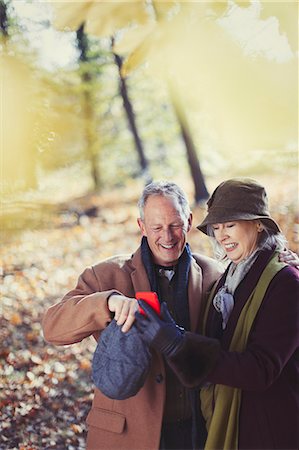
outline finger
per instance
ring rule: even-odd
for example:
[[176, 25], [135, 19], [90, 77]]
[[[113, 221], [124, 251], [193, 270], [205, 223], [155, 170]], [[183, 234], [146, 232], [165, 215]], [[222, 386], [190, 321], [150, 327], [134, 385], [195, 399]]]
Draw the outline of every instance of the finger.
[[164, 320], [168, 322], [176, 324], [168, 309], [166, 302], [162, 302], [161, 307], [161, 316]]
[[138, 312], [136, 313], [135, 314], [135, 326], [139, 329], [145, 329], [150, 322], [147, 316], [144, 315], [139, 312]]
[[114, 313], [114, 317], [117, 321], [121, 312], [124, 297], [123, 296], [119, 296], [118, 295], [116, 299], [114, 294], [109, 298], [108, 303], [108, 308], [110, 312]]
[[135, 320], [134, 326], [135, 326], [139, 333], [143, 334], [146, 329], [146, 324], [145, 326], [144, 322], [137, 320]]
[[129, 308], [127, 317], [123, 325], [122, 330], [123, 332], [127, 332], [132, 326], [135, 320], [135, 312], [137, 311], [138, 305], [136, 300], [132, 300], [127, 304]]
[[157, 315], [151, 307], [143, 300], [138, 300], [138, 303], [139, 305], [143, 310], [146, 314], [149, 319], [158, 319], [158, 317]]
[[129, 315], [128, 316], [121, 329], [121, 331], [125, 333], [129, 331], [133, 324], [135, 320], [135, 316]]
[[126, 321], [129, 314], [129, 306], [128, 302], [123, 302], [122, 305], [117, 321], [117, 324], [120, 326], [122, 326], [125, 322]]

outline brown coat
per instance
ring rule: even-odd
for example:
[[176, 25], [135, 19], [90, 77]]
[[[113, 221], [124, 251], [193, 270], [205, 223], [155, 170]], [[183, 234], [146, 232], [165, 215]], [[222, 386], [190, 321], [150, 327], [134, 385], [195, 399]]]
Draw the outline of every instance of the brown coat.
[[[92, 334], [97, 339], [100, 333], [111, 319], [107, 304], [107, 298], [111, 292], [116, 290], [126, 296], [134, 297], [136, 291], [146, 291], [151, 289], [146, 272], [141, 259], [140, 247], [132, 257], [124, 256], [116, 256], [85, 270], [79, 278], [76, 288], [65, 295], [61, 301], [48, 309], [43, 319], [43, 327], [45, 339], [52, 344], [62, 345], [75, 343]], [[107, 398], [96, 388], [92, 407], [87, 418], [88, 429], [87, 450], [155, 450], [159, 449], [160, 435], [165, 398], [165, 369], [163, 360], [160, 354], [154, 353], [152, 359], [151, 369], [144, 386], [137, 395], [126, 400], [114, 400]], [[207, 290], [219, 276], [220, 272], [216, 262], [209, 258], [193, 254], [188, 283], [188, 293], [191, 327], [192, 331], [196, 331], [199, 324], [199, 317], [202, 304], [202, 299]]]

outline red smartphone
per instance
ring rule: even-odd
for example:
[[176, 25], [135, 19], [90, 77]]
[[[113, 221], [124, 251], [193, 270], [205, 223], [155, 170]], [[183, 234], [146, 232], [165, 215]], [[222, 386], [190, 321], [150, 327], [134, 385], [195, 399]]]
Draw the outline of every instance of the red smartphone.
[[[150, 306], [151, 306], [154, 311], [160, 316], [160, 303], [156, 292], [136, 292], [135, 296], [137, 300], [143, 300]], [[140, 306], [139, 308], [139, 312], [144, 315], [146, 316], [146, 314]]]

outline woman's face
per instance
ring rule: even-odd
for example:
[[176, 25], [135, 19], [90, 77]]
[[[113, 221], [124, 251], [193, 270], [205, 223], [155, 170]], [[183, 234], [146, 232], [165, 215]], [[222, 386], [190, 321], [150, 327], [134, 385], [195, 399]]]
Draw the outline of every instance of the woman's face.
[[251, 221], [242, 220], [236, 221], [213, 224], [212, 227], [216, 240], [221, 246], [230, 260], [237, 264], [252, 254], [257, 247], [259, 231], [261, 231], [260, 224], [258, 221]]

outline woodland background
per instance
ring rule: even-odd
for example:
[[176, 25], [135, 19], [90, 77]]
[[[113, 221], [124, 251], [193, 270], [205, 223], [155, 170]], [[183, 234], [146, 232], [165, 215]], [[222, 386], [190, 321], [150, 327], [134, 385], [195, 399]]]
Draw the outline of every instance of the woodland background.
[[[271, 212], [286, 234], [291, 249], [298, 252], [298, 2], [234, 1], [76, 1], [0, 0], [1, 185], [0, 310], [0, 449], [45, 450], [83, 449], [85, 440], [85, 419], [91, 404], [93, 388], [90, 376], [90, 364], [95, 344], [91, 338], [73, 346], [55, 347], [44, 342], [40, 323], [44, 311], [72, 287], [83, 268], [114, 254], [134, 252], [140, 239], [136, 221], [138, 196], [146, 183], [153, 179], [170, 179], [181, 185], [188, 194], [194, 215], [194, 226], [203, 218], [207, 196], [223, 179], [235, 176], [250, 176], [264, 183], [269, 194]], [[208, 240], [194, 228], [189, 240], [194, 251], [212, 255]]]

